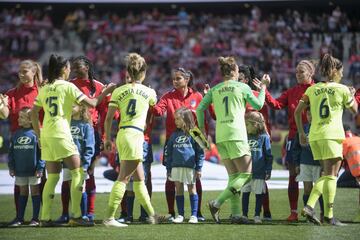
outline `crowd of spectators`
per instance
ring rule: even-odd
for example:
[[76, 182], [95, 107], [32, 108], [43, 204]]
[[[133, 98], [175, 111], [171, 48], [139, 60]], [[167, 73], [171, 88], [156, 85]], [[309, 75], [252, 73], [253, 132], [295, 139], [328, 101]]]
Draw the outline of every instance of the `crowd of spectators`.
[[[218, 15], [212, 12], [194, 13], [183, 8], [179, 9], [177, 14], [167, 14], [155, 8], [149, 11], [137, 12], [128, 11], [126, 15], [110, 11], [106, 13], [80, 9], [69, 11], [60, 24], [55, 24], [53, 18], [56, 13], [51, 6], [41, 9], [26, 10], [21, 8], [1, 9], [0, 16], [0, 91], [4, 92], [16, 84], [19, 61], [25, 58], [39, 60], [45, 67], [48, 54], [54, 52], [68, 53], [69, 57], [75, 55], [85, 55], [94, 62], [99, 81], [120, 83], [124, 77], [123, 57], [129, 52], [137, 52], [146, 57], [149, 67], [147, 80], [149, 85], [157, 90], [159, 97], [171, 88], [171, 69], [181, 66], [193, 71], [198, 89], [205, 83], [212, 85], [221, 80], [216, 62], [218, 56], [236, 55], [241, 63], [253, 65], [261, 73], [268, 72], [273, 80], [269, 90], [275, 96], [279, 95], [282, 91], [295, 83], [294, 67], [301, 58], [318, 58], [321, 53], [330, 52], [348, 65], [349, 70], [346, 76], [356, 84], [360, 78], [360, 60], [358, 39], [354, 31], [359, 31], [360, 19], [353, 19], [338, 7], [328, 12], [317, 13], [303, 12], [293, 9], [288, 9], [281, 13], [269, 13], [255, 6], [231, 15], [222, 14]], [[286, 125], [285, 112], [275, 114], [271, 114], [272, 122], [279, 125]], [[344, 49], [343, 39], [345, 35], [350, 36], [348, 49]], [[314, 46], [314, 42], [320, 42], [319, 47]], [[46, 75], [46, 66], [43, 71]]]

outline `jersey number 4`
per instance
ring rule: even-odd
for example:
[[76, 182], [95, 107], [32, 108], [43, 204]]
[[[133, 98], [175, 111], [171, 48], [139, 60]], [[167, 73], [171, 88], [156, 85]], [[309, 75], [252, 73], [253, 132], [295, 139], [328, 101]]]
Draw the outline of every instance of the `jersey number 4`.
[[136, 99], [130, 99], [126, 110], [126, 114], [132, 117], [134, 117], [136, 114]]
[[48, 106], [50, 111], [49, 112], [51, 117], [57, 116], [58, 112], [58, 105], [57, 103], [58, 97], [53, 96], [51, 97], [46, 98], [46, 103]]

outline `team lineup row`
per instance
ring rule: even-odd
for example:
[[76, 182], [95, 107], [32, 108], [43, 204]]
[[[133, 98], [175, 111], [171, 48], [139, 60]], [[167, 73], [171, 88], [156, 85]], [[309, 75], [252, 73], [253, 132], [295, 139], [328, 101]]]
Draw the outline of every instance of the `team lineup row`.
[[[215, 221], [220, 222], [219, 211], [222, 204], [230, 198], [233, 222], [243, 221], [239, 208], [238, 192], [248, 193], [253, 190], [257, 195], [255, 216], [259, 216], [267, 189], [265, 181], [270, 178], [272, 157], [269, 137], [270, 129], [264, 102], [276, 109], [288, 107], [290, 128], [287, 152], [291, 180], [295, 181], [292, 171], [296, 170], [292, 152], [297, 130], [300, 147], [310, 146], [314, 160], [321, 160], [323, 176], [310, 182], [317, 181], [302, 212], [310, 221], [320, 224], [313, 209], [319, 197], [324, 194], [324, 221], [335, 225], [340, 223], [333, 216], [333, 204], [336, 187], [336, 176], [343, 156], [342, 141], [345, 137], [342, 127], [342, 112], [345, 107], [357, 113], [357, 105], [352, 90], [339, 83], [342, 77], [342, 65], [340, 61], [326, 54], [320, 59], [319, 68], [326, 81], [315, 84], [311, 81], [316, 69], [311, 61], [302, 60], [295, 71], [299, 84], [287, 91], [275, 101], [265, 89], [271, 80], [267, 74], [260, 80], [251, 77], [251, 68], [239, 67], [233, 57], [222, 57], [218, 59], [224, 81], [211, 88], [206, 88], [204, 97], [190, 88], [193, 78], [192, 73], [181, 68], [174, 70], [173, 77], [174, 90], [166, 94], [157, 102], [155, 91], [142, 84], [146, 76], [147, 63], [140, 55], [132, 53], [127, 56], [127, 83], [118, 87], [111, 83], [104, 87], [93, 79], [91, 65], [84, 57], [74, 64], [78, 78], [69, 83], [70, 61], [60, 56], [52, 55], [49, 61], [49, 76], [46, 82], [42, 81], [40, 66], [31, 61], [24, 61], [19, 70], [20, 85], [1, 97], [1, 118], [10, 117], [13, 132], [17, 133], [20, 125], [22, 130], [31, 128], [35, 145], [39, 142], [41, 149], [41, 159], [46, 161], [47, 180], [42, 193], [43, 204], [40, 225], [49, 227], [55, 223], [51, 219], [50, 212], [55, 187], [58, 181], [63, 162], [69, 170], [72, 216], [68, 225], [93, 225], [92, 219], [85, 219], [80, 207], [84, 182], [90, 180], [93, 167], [91, 158], [97, 155], [96, 142], [103, 138], [105, 151], [112, 151], [111, 128], [113, 119], [120, 115], [119, 130], [116, 139], [116, 145], [121, 161], [121, 169], [110, 194], [105, 226], [123, 227], [128, 225], [114, 220], [115, 213], [125, 193], [127, 184], [133, 179], [132, 189], [144, 209], [144, 215], [149, 223], [153, 224], [164, 219], [155, 214], [145, 183], [143, 160], [145, 142], [149, 143], [153, 115], [167, 114], [167, 141], [164, 149], [169, 185], [175, 185], [177, 206], [179, 214], [173, 221], [182, 223], [184, 216], [183, 184], [188, 184], [192, 209], [190, 222], [196, 223], [201, 216], [201, 195], [198, 190], [204, 153], [191, 132], [196, 128], [196, 122], [203, 135], [207, 135], [204, 113], [208, 108], [216, 123], [216, 145], [229, 176], [228, 187], [214, 200], [209, 202], [208, 206]], [[17, 176], [16, 185], [20, 186], [20, 206], [25, 199], [21, 193], [22, 186], [35, 185], [42, 173], [36, 171], [35, 179], [21, 179], [18, 171], [10, 168], [10, 174]], [[308, 139], [304, 131], [302, 115], [308, 106], [312, 117]], [[17, 146], [22, 136], [17, 138], [10, 155], [16, 164], [22, 151], [31, 149]], [[297, 199], [294, 207], [294, 199], [289, 198], [292, 212], [288, 219], [297, 219]], [[17, 209], [17, 222], [23, 221], [24, 208]], [[23, 99], [25, 94], [32, 95], [33, 103]], [[173, 203], [169, 207], [169, 214], [175, 215]], [[44, 165], [35, 161], [35, 169], [39, 170]], [[100, 110], [101, 103], [108, 107], [106, 112]], [[40, 197], [33, 200], [40, 209]], [[39, 117], [42, 110], [44, 114], [41, 127]], [[39, 196], [39, 189], [34, 189], [35, 196]], [[83, 134], [74, 138], [75, 132]], [[88, 118], [87, 109], [83, 105], [90, 107]], [[39, 221], [35, 213], [34, 222]], [[92, 146], [86, 148], [84, 142]], [[100, 125], [98, 119], [104, 119]], [[82, 107], [72, 107], [77, 104]], [[174, 198], [167, 201], [174, 202]], [[76, 120], [79, 125], [75, 127]]]

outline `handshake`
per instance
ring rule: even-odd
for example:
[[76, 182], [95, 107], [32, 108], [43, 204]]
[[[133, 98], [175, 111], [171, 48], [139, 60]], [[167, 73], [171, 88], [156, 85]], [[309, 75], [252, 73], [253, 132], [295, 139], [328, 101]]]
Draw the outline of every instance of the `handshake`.
[[208, 141], [204, 135], [198, 127], [193, 127], [195, 128], [190, 129], [189, 134], [190, 132], [191, 137], [198, 143], [201, 148], [205, 150], [206, 149], [210, 149], [210, 145]]

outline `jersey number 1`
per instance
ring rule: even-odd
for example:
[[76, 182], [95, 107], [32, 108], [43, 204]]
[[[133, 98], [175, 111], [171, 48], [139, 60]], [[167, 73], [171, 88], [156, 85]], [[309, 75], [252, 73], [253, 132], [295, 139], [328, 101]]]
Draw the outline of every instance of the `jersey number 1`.
[[57, 101], [58, 97], [53, 96], [51, 97], [46, 98], [46, 103], [49, 107], [50, 111], [49, 112], [51, 117], [57, 116], [58, 112], [58, 105], [56, 101]]
[[136, 99], [130, 99], [126, 110], [126, 114], [132, 117], [136, 115]]
[[228, 96], [226, 96], [223, 98], [223, 102], [225, 105], [225, 116], [228, 116], [229, 112], [228, 101]]

